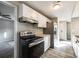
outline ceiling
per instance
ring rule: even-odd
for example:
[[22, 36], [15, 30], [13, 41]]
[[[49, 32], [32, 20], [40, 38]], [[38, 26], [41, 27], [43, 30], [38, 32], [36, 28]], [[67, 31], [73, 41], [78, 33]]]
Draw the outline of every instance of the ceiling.
[[64, 6], [57, 10], [54, 10], [52, 6], [55, 2], [56, 1], [23, 1], [23, 2], [31, 7], [39, 12], [43, 14], [49, 18], [58, 17], [60, 20], [65, 21], [63, 20], [70, 21], [73, 13], [74, 7], [76, 2], [74, 1], [61, 1], [61, 4]]

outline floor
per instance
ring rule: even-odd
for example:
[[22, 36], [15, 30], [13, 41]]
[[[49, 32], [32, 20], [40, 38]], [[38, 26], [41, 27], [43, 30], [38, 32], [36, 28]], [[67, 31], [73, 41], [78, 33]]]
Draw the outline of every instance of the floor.
[[57, 46], [56, 44], [54, 49], [49, 48], [49, 50], [44, 53], [41, 57], [42, 58], [76, 58], [76, 57], [73, 50], [72, 46], [70, 41], [60, 41], [60, 42]]
[[13, 44], [12, 43], [12, 41], [3, 41], [5, 42], [0, 42], [0, 58], [13, 58], [14, 56], [14, 46], [10, 45], [9, 43]]

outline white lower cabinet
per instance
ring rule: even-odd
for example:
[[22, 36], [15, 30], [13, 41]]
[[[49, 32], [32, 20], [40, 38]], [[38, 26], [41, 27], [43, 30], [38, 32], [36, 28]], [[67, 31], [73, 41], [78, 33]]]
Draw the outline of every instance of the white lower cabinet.
[[78, 51], [77, 49], [78, 53], [78, 56], [77, 56], [79, 59], [79, 45], [78, 47]]
[[79, 43], [76, 43], [76, 41], [78, 38], [74, 36], [72, 36], [72, 43], [75, 54], [78, 59], [79, 57]]
[[76, 43], [74, 46], [74, 50], [77, 58], [79, 58], [79, 47]]
[[44, 52], [47, 51], [50, 46], [50, 35], [45, 35], [44, 38]]
[[77, 53], [78, 49], [78, 48], [76, 44], [73, 44], [73, 48], [76, 56], [78, 56], [78, 51]]

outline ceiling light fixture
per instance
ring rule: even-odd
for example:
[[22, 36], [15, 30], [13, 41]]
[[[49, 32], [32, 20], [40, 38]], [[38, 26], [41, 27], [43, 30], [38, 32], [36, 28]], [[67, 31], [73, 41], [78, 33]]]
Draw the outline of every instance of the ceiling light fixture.
[[60, 1], [57, 1], [53, 6], [54, 9], [56, 10], [62, 7], [62, 4], [61, 6]]

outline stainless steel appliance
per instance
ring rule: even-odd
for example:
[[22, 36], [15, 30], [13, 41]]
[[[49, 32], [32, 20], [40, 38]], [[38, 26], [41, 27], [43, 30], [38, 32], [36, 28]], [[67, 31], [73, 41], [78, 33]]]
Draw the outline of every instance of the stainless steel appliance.
[[[20, 39], [19, 40], [19, 50], [20, 48], [19, 53], [19, 57], [23, 58], [27, 58], [36, 57], [36, 58], [40, 56], [42, 53], [43, 55], [44, 47], [44, 42], [42, 37], [39, 37], [32, 33], [33, 32], [28, 32], [24, 31], [26, 32], [20, 32], [19, 35]], [[37, 51], [35, 51], [36, 49]], [[39, 38], [40, 38], [40, 39], [39, 40]], [[38, 51], [38, 50], [39, 50], [40, 51]]]
[[9, 58], [14, 57], [14, 45], [12, 47], [12, 44], [14, 44], [14, 25], [14, 21], [10, 19], [2, 17], [1, 15], [0, 18], [0, 58], [7, 58], [11, 57]]

